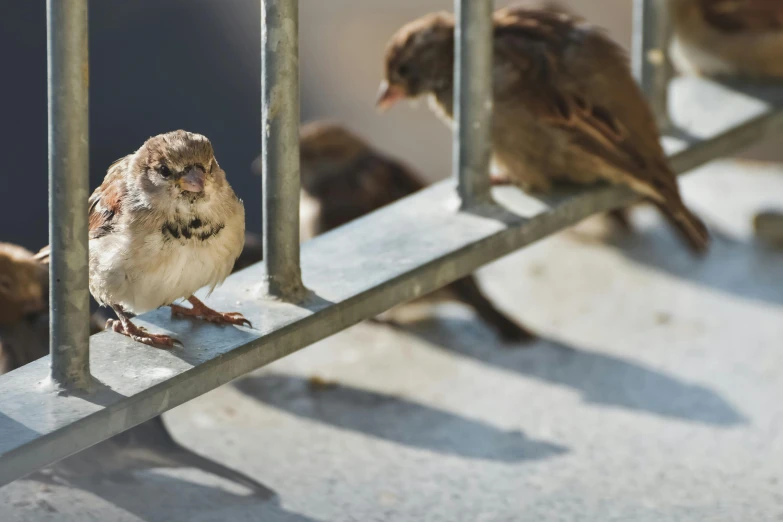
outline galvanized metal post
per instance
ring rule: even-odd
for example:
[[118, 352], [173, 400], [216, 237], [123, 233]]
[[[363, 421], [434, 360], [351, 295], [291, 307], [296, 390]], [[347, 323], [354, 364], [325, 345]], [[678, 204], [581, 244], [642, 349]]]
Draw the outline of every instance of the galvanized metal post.
[[669, 17], [667, 0], [634, 0], [633, 19], [633, 36], [632, 65], [634, 74], [642, 89], [647, 97], [660, 128], [666, 128], [669, 124], [668, 107], [668, 84], [673, 75], [673, 69], [668, 56], [668, 52], [672, 37], [672, 25]]
[[51, 377], [54, 383], [67, 389], [87, 389], [91, 382], [89, 367], [88, 217], [87, 208], [89, 177], [88, 107], [88, 0], [47, 0], [48, 112], [49, 182], [49, 229], [51, 253], [50, 268], [50, 321]]
[[455, 30], [454, 100], [453, 169], [458, 182], [458, 193], [463, 207], [490, 200], [490, 188], [489, 169], [491, 149], [492, 115], [492, 61], [493, 47], [492, 0], [454, 0], [456, 21]]
[[301, 280], [299, 232], [299, 199], [300, 183], [299, 160], [299, 74], [298, 51], [298, 0], [261, 0], [262, 18], [262, 181], [264, 202], [263, 209], [263, 246], [266, 271], [264, 290], [268, 296], [293, 301], [301, 299], [306, 293]]

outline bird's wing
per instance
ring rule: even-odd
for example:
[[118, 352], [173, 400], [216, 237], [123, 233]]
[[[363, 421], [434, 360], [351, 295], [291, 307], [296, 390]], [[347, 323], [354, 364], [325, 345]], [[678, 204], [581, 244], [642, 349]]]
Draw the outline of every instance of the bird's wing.
[[373, 155], [370, 163], [362, 173], [361, 177], [363, 192], [368, 195], [373, 202], [373, 208], [379, 208], [414, 193], [423, 188], [425, 184], [406, 166], [392, 159], [377, 155]]
[[634, 142], [628, 129], [619, 118], [606, 107], [591, 100], [588, 93], [578, 91], [574, 86], [580, 83], [569, 77], [559, 60], [566, 46], [572, 45], [569, 35], [580, 21], [566, 15], [547, 12], [509, 9], [496, 22], [496, 51], [522, 71], [522, 76], [532, 81], [526, 81], [526, 95], [519, 98], [536, 118], [567, 133], [573, 145], [609, 165], [633, 175], [640, 181], [650, 184], [659, 183], [661, 169], [668, 170], [662, 153], [653, 157], [646, 156]]
[[88, 200], [89, 206], [89, 239], [97, 239], [111, 233], [122, 208], [121, 203], [126, 190], [123, 174], [131, 156], [126, 156], [114, 162], [109, 168], [103, 182], [92, 194]]
[[733, 33], [744, 33], [778, 31], [783, 31], [783, 2], [779, 0], [700, 0], [699, 4], [704, 18], [707, 22], [722, 31]]
[[[114, 162], [109, 168], [103, 183], [94, 191], [88, 200], [89, 209], [88, 226], [90, 239], [96, 239], [104, 236], [112, 232], [114, 222], [121, 212], [121, 202], [125, 189], [122, 176], [122, 172], [131, 156], [126, 156]], [[33, 259], [43, 264], [49, 264], [51, 255], [51, 246], [47, 245], [34, 255]]]

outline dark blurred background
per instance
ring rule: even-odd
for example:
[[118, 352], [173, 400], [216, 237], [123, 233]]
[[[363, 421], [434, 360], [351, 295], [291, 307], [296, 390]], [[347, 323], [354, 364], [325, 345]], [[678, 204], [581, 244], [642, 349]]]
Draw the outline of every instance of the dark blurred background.
[[[148, 136], [180, 128], [205, 134], [212, 140], [219, 160], [246, 206], [248, 230], [260, 231], [260, 179], [251, 174], [250, 166], [260, 149], [260, 2], [256, 0], [103, 0], [90, 2], [90, 108], [91, 188], [99, 185], [110, 162], [137, 149]], [[381, 117], [373, 108], [385, 43], [394, 31], [406, 22], [430, 11], [452, 8], [452, 0], [300, 0], [302, 120], [325, 118], [343, 121], [384, 150], [402, 156], [431, 180], [447, 176], [450, 165], [448, 130], [420, 102], [417, 111], [402, 106]], [[45, 0], [7, 0], [0, 5], [0, 59], [6, 70], [0, 89], [2, 107], [0, 133], [4, 163], [0, 193], [0, 241], [12, 241], [35, 250], [47, 242], [47, 148]], [[630, 38], [631, 0], [573, 0], [564, 2], [602, 26], [627, 47]], [[497, 1], [497, 7], [514, 2]]]

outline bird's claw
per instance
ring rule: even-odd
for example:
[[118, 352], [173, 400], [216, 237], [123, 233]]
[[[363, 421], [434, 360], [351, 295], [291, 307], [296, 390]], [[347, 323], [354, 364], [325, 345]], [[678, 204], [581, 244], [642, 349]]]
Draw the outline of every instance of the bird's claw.
[[158, 348], [169, 348], [177, 345], [184, 347], [183, 343], [177, 339], [167, 335], [161, 334], [154, 334], [147, 332], [144, 328], [133, 325], [127, 327], [119, 320], [109, 319], [106, 323], [106, 329], [125, 335], [137, 342]]
[[213, 314], [207, 314], [202, 317], [204, 320], [218, 324], [229, 324], [252, 327], [251, 322], [238, 312], [216, 312]]
[[196, 305], [192, 308], [187, 308], [177, 305], [171, 305], [172, 316], [189, 317], [196, 317], [209, 322], [217, 324], [230, 324], [234, 325], [252, 327], [252, 323], [239, 312], [218, 312], [204, 305]]

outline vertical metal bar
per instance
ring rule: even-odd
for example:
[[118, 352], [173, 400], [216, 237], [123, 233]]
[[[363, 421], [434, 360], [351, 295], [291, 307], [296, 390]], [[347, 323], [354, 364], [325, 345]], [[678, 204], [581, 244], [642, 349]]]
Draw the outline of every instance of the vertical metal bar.
[[456, 23], [455, 28], [454, 101], [453, 170], [458, 182], [458, 192], [463, 208], [490, 199], [489, 167], [491, 150], [492, 114], [492, 61], [493, 47], [492, 0], [455, 0]]
[[50, 264], [50, 321], [51, 378], [56, 384], [67, 389], [84, 389], [90, 386], [89, 357], [88, 224], [87, 208], [89, 177], [88, 107], [88, 0], [47, 0], [48, 115], [49, 179], [49, 229], [51, 253]]
[[299, 233], [299, 193], [300, 189], [299, 154], [299, 74], [298, 51], [298, 0], [262, 0], [262, 181], [264, 202], [263, 209], [263, 246], [266, 271], [264, 290], [268, 296], [289, 300], [301, 299], [305, 292], [301, 279]]
[[672, 27], [668, 11], [668, 2], [664, 0], [634, 0], [633, 19], [633, 36], [632, 65], [634, 74], [649, 102], [660, 128], [666, 128], [669, 124], [668, 109], [668, 84], [673, 75], [673, 68], [667, 55], [672, 37]]

